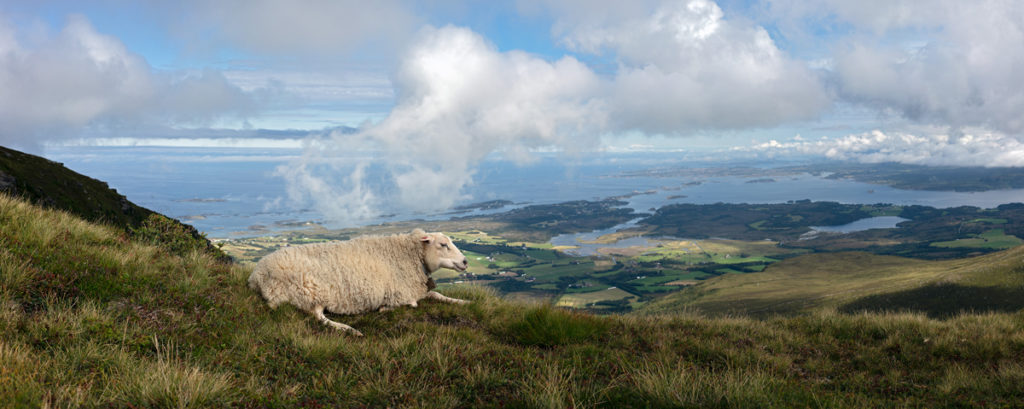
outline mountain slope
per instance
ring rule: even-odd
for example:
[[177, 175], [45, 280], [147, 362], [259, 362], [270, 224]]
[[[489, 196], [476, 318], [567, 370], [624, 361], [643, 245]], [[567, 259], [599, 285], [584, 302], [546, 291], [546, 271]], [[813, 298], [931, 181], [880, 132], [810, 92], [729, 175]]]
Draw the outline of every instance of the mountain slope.
[[103, 182], [75, 172], [56, 162], [37, 156], [6, 148], [0, 146], [0, 193], [23, 198], [47, 208], [64, 210], [87, 220], [115, 226], [135, 235], [140, 235], [153, 242], [166, 241], [170, 235], [177, 241], [176, 247], [183, 250], [199, 248], [223, 260], [228, 260], [227, 256], [213, 245], [194, 227], [169, 218], [133, 203]]
[[15, 196], [25, 197], [34, 203], [51, 208], [66, 210], [88, 220], [104, 222], [119, 226], [137, 227], [154, 212], [150, 210], [136, 205], [109, 187], [106, 183], [77, 173], [56, 162], [37, 156], [2, 147], [0, 147], [0, 191]]
[[922, 312], [934, 317], [946, 317], [968, 311], [1017, 311], [1024, 308], [1024, 246], [973, 258], [938, 261], [929, 261], [856, 252], [810, 254], [775, 263], [759, 274], [731, 274], [713, 278], [677, 293], [668, 295], [645, 306], [642, 311], [646, 313], [661, 313], [687, 309], [713, 315], [740, 314], [759, 316], [800, 313], [822, 308], [836, 308], [844, 312], [871, 311], [911, 311]]
[[289, 306], [271, 312], [259, 296], [245, 286], [249, 269], [220, 262], [198, 250], [182, 255], [126, 237], [121, 231], [0, 194], [0, 406], [11, 407], [558, 407], [963, 407], [970, 406], [1019, 407], [1024, 404], [1024, 364], [1024, 314], [982, 314], [937, 321], [919, 315], [826, 313], [761, 321], [745, 318], [710, 319], [690, 314], [599, 317], [541, 306], [505, 302], [479, 286], [447, 290], [449, 295], [473, 300], [466, 306], [425, 301], [419, 307], [337, 318], [367, 333], [366, 338], [345, 337]]

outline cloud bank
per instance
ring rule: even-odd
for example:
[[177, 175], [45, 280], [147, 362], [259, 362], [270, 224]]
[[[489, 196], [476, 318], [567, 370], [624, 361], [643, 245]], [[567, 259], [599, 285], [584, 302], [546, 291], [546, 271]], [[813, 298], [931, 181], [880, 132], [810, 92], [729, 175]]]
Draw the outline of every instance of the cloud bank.
[[829, 0], [822, 2], [807, 2], [792, 0], [773, 0], [769, 3], [778, 22], [811, 30], [829, 23], [834, 26], [847, 26], [848, 33], [839, 40], [832, 39], [833, 54], [828, 56], [834, 71], [831, 79], [843, 100], [895, 113], [916, 122], [952, 127], [983, 127], [1017, 136], [1024, 132], [1024, 71], [1024, 4], [1018, 1], [984, 0], [966, 2], [954, 0], [917, 1], [913, 0], [873, 1]]
[[788, 142], [772, 141], [747, 148], [735, 148], [732, 150], [758, 153], [766, 156], [799, 155], [812, 155], [834, 160], [874, 163], [894, 162], [908, 164], [943, 166], [1024, 167], [1024, 144], [1018, 138], [977, 129], [969, 129], [959, 134], [939, 133], [916, 134], [900, 132], [884, 132], [880, 130], [834, 138], [824, 138], [812, 141], [795, 140]]
[[0, 18], [0, 144], [35, 150], [45, 141], [69, 138], [84, 127], [91, 125], [115, 126], [126, 123], [151, 122], [202, 123], [224, 115], [244, 115], [257, 107], [257, 101], [228, 82], [218, 71], [206, 71], [191, 73], [156, 73], [143, 58], [127, 50], [118, 39], [98, 33], [83, 16], [71, 16], [63, 29], [54, 35], [20, 33], [15, 25]]
[[617, 60], [618, 68], [612, 79], [608, 99], [610, 109], [619, 129], [633, 129], [652, 134], [685, 134], [698, 129], [733, 129], [776, 125], [785, 122], [816, 117], [830, 105], [830, 98], [818, 76], [803, 63], [792, 59], [779, 49], [765, 29], [748, 21], [725, 19], [723, 11], [714, 2], [703, 0], [667, 1], [654, 4], [633, 3], [633, 7], [649, 8], [615, 10], [615, 14], [559, 9], [563, 14], [556, 26], [561, 33], [561, 41], [574, 51], [600, 55], [609, 54]]

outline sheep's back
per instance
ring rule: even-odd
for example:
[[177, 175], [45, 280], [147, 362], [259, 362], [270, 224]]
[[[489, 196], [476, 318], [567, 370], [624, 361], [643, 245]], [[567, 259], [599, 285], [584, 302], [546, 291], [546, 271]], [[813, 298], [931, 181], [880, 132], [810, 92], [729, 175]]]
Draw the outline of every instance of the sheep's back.
[[338, 313], [355, 313], [378, 308], [383, 305], [402, 304], [396, 301], [410, 298], [417, 299], [426, 287], [426, 276], [422, 272], [422, 263], [414, 245], [409, 245], [408, 236], [360, 237], [342, 242], [319, 243], [283, 248], [263, 258], [254, 270], [254, 275], [261, 270], [265, 276], [272, 276], [273, 280], [295, 290], [291, 302], [302, 308], [309, 308], [313, 305], [324, 305], [328, 310]]

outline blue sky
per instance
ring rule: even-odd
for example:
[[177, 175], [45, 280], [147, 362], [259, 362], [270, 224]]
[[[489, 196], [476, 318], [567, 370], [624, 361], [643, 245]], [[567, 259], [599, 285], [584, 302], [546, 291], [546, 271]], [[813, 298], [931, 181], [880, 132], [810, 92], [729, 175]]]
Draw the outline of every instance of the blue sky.
[[[464, 172], [495, 151], [528, 161], [529, 151], [714, 150], [749, 156], [814, 155], [832, 159], [937, 164], [1024, 166], [1024, 149], [1019, 149], [1024, 118], [1024, 4], [1002, 0], [954, 1], [642, 0], [627, 2], [597, 0], [439, 1], [152, 1], [0, 1], [0, 144], [40, 152], [52, 144], [142, 143], [154, 137], [205, 140], [223, 130], [286, 130], [297, 146], [306, 138], [363, 144], [408, 160], [425, 154], [405, 147], [426, 145], [425, 152], [444, 156], [443, 145], [465, 158], [450, 164], [439, 161], [423, 165], [438, 172]], [[339, 126], [358, 129], [334, 133]]]

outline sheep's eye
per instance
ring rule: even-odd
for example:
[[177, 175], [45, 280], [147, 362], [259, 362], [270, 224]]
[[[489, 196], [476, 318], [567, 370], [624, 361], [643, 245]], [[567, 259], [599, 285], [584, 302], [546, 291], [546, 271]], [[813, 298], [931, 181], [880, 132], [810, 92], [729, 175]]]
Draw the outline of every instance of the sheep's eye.
[[441, 246], [442, 247], [446, 249], [450, 248], [448, 247], [450, 246], [446, 243], [442, 243]]

